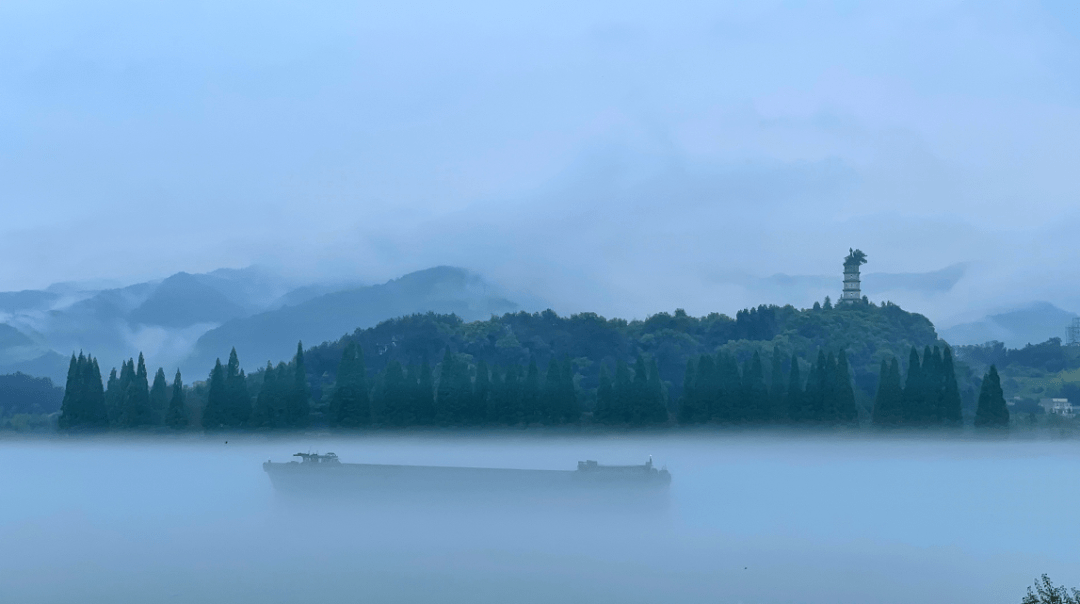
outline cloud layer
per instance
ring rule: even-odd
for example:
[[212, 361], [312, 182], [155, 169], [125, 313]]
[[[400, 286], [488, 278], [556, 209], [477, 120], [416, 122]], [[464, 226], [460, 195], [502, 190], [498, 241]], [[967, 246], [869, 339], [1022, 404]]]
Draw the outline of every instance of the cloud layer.
[[599, 3], [484, 3], [309, 6], [283, 3], [82, 3], [6, 2], [0, 9], [0, 254], [18, 260], [0, 265], [0, 290], [40, 287], [58, 280], [101, 278], [129, 281], [259, 262], [307, 277], [382, 280], [438, 263], [467, 266], [509, 286], [549, 299], [560, 311], [590, 310], [633, 317], [680, 306], [698, 314], [765, 302], [809, 304], [823, 295], [813, 287], [776, 288], [769, 275], [837, 275], [848, 246], [869, 253], [868, 273], [927, 273], [963, 263], [965, 271], [948, 289], [893, 288], [881, 293], [942, 323], [965, 321], [991, 308], [1038, 299], [1080, 309], [1080, 289], [1071, 281], [1080, 183], [1071, 175], [1080, 157], [1080, 90], [1077, 83], [1080, 17], [1070, 3], [802, 3]]

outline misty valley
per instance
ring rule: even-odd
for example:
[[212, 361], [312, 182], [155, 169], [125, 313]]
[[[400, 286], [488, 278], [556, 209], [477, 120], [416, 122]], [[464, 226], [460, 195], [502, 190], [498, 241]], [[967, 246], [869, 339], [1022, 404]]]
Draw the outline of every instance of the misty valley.
[[0, 604], [1080, 604], [1080, 360], [1080, 178], [1080, 3], [1076, 0], [686, 0], [681, 2], [172, 0], [0, 0]]

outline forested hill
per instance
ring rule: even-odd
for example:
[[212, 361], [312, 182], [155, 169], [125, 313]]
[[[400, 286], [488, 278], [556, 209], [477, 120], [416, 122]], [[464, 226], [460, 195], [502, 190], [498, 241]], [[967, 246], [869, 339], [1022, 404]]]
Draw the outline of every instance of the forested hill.
[[688, 361], [704, 354], [727, 354], [743, 365], [759, 351], [766, 377], [773, 372], [773, 359], [778, 357], [786, 377], [793, 353], [808, 367], [821, 350], [831, 354], [845, 351], [853, 373], [857, 401], [868, 410], [877, 387], [879, 367], [882, 359], [907, 359], [912, 347], [934, 346], [940, 342], [931, 321], [921, 315], [907, 312], [892, 304], [827, 305], [801, 310], [788, 306], [761, 306], [738, 312], [734, 318], [714, 313], [704, 317], [693, 317], [680, 310], [653, 315], [644, 320], [606, 319], [591, 312], [562, 317], [553, 312], [507, 314], [487, 320], [467, 323], [452, 315], [414, 315], [385, 321], [372, 328], [359, 330], [340, 340], [310, 348], [305, 355], [313, 401], [332, 388], [345, 346], [351, 342], [359, 345], [364, 357], [369, 384], [374, 382], [392, 360], [404, 366], [438, 365], [448, 351], [470, 367], [481, 361], [493, 368], [519, 367], [522, 376], [533, 359], [543, 371], [552, 359], [569, 360], [582, 406], [590, 409], [594, 404], [602, 366], [612, 376], [619, 361], [633, 366], [639, 354], [651, 365], [654, 361], [671, 408], [681, 398]]

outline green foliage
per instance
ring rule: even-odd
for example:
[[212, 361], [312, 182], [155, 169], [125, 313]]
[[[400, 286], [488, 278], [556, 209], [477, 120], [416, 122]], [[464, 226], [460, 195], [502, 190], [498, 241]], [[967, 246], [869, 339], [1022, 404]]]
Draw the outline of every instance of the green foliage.
[[161, 367], [156, 372], [154, 380], [149, 393], [149, 400], [151, 412], [151, 423], [157, 425], [163, 424], [169, 402], [169, 398], [168, 389], [164, 372]]
[[1070, 590], [1064, 586], [1055, 586], [1045, 573], [1040, 579], [1035, 582], [1034, 586], [1027, 589], [1027, 593], [1020, 604], [1080, 604], [1080, 590], [1074, 588]]
[[370, 399], [367, 384], [363, 352], [353, 341], [346, 345], [337, 373], [330, 408], [331, 412], [330, 423], [334, 426], [346, 428], [356, 428], [370, 425], [372, 418]]
[[1009, 423], [1009, 413], [1000, 382], [1000, 378], [995, 365], [991, 365], [989, 370], [983, 381], [978, 401], [975, 419], [975, 426], [980, 427], [1007, 427]]
[[174, 378], [172, 388], [172, 392], [167, 412], [165, 418], [165, 424], [174, 429], [184, 429], [188, 424], [188, 417], [185, 392], [181, 374], [178, 368]]
[[76, 357], [73, 353], [69, 366], [64, 396], [58, 421], [58, 427], [62, 430], [70, 431], [85, 430], [100, 430], [108, 427], [108, 413], [105, 402], [105, 395], [97, 360], [81, 353]]

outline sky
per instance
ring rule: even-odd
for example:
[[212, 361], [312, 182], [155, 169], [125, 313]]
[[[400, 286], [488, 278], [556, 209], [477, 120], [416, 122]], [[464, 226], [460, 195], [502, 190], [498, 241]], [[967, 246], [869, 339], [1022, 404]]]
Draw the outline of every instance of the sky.
[[11, 0], [0, 3], [0, 253], [0, 290], [39, 288], [58, 281], [105, 279], [129, 282], [259, 263], [311, 280], [347, 277], [377, 282], [440, 263], [468, 267], [509, 288], [544, 296], [558, 310], [636, 317], [680, 307], [698, 315], [761, 303], [808, 305], [825, 293], [819, 287], [773, 287], [787, 277], [835, 275], [838, 296], [842, 260], [851, 246], [869, 254], [865, 272], [894, 274], [960, 271], [951, 287], [867, 292], [948, 323], [1038, 299], [1080, 311], [1080, 286], [1075, 279], [1080, 211], [1080, 8], [1074, 2], [474, 2], [154, 2]]

